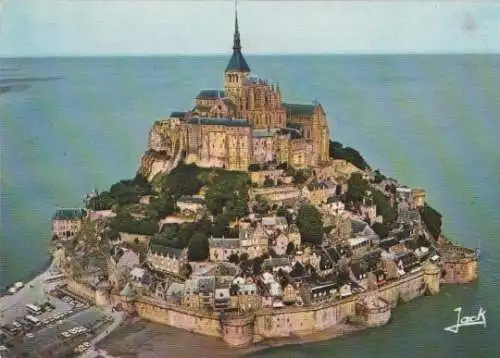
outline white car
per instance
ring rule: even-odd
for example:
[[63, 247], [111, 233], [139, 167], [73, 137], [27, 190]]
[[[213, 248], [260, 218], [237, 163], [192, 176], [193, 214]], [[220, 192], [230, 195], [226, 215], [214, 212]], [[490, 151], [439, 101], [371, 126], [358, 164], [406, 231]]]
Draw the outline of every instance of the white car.
[[26, 337], [30, 338], [33, 338], [35, 336], [31, 333], [27, 333], [26, 336]]

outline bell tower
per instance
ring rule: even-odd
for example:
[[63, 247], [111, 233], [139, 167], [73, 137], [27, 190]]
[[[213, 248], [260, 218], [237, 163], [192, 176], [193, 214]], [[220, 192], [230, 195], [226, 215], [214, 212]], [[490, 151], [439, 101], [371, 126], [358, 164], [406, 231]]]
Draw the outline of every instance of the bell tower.
[[250, 68], [247, 63], [241, 51], [242, 49], [238, 23], [237, 8], [237, 3], [235, 0], [235, 24], [233, 40], [233, 53], [226, 68], [224, 73], [225, 87], [225, 93], [237, 106], [241, 106], [241, 99], [243, 96], [243, 82], [250, 72]]

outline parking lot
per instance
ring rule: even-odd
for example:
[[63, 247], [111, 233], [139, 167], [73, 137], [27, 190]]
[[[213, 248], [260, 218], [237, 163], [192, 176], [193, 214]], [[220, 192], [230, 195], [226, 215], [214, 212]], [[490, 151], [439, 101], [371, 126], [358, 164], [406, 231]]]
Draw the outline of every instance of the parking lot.
[[28, 353], [71, 346], [91, 338], [94, 334], [95, 329], [109, 321], [107, 315], [83, 302], [56, 290], [55, 295], [46, 295], [43, 301], [32, 302], [28, 305], [35, 305], [42, 308], [41, 312], [34, 311], [24, 304], [24, 307], [17, 306], [9, 308], [9, 321], [2, 317], [2, 329], [5, 333], [7, 344], [10, 348], [19, 353], [24, 352]]

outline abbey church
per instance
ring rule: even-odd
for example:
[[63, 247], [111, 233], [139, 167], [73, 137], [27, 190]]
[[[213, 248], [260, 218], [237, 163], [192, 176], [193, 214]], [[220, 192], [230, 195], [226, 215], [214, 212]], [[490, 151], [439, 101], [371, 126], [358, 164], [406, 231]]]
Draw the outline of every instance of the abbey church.
[[150, 134], [150, 150], [166, 152], [172, 155], [176, 148], [182, 148], [185, 161], [204, 167], [218, 167], [230, 170], [247, 171], [251, 164], [278, 164], [285, 163], [297, 169], [315, 167], [329, 160], [329, 133], [328, 122], [323, 108], [320, 103], [302, 104], [283, 103], [279, 84], [274, 85], [251, 74], [251, 70], [243, 55], [236, 11], [232, 56], [224, 72], [224, 90], [202, 90], [196, 97], [194, 109], [184, 112], [173, 112], [166, 121], [156, 122]]

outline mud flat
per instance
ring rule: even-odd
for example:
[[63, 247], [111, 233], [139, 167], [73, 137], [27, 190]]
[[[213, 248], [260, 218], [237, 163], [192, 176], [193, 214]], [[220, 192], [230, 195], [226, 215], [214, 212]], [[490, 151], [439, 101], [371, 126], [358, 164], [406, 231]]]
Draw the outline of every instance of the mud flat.
[[184, 330], [158, 324], [138, 320], [128, 325], [118, 328], [97, 344], [98, 348], [105, 349], [110, 355], [122, 357], [155, 358], [161, 356], [167, 356], [189, 358], [211, 358], [242, 357], [265, 349], [287, 345], [308, 343], [328, 340], [365, 329], [367, 327], [345, 324], [341, 324], [326, 330], [312, 334], [268, 340], [242, 349], [229, 348], [223, 341], [216, 338], [192, 333]]

